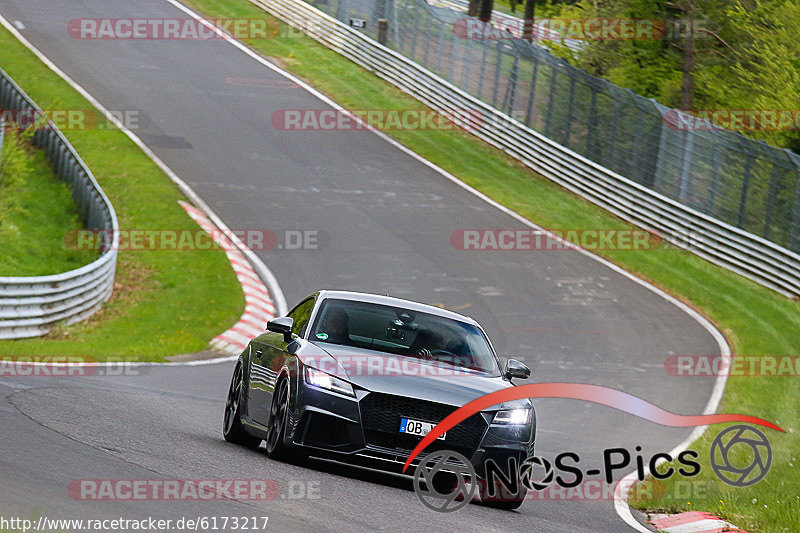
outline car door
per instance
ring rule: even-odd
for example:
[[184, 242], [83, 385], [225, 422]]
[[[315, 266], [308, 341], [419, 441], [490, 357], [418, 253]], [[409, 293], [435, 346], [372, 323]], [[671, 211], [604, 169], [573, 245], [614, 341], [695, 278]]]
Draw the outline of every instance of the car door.
[[[267, 331], [254, 341], [253, 365], [251, 369], [251, 383], [258, 378], [258, 391], [250, 397], [257, 397], [256, 404], [250, 412], [254, 420], [260, 424], [266, 425], [274, 391], [278, 375], [286, 360], [290, 355], [287, 350], [288, 343], [282, 334]], [[315, 298], [311, 297], [298, 304], [287, 316], [293, 319], [293, 335], [303, 338], [315, 303]]]

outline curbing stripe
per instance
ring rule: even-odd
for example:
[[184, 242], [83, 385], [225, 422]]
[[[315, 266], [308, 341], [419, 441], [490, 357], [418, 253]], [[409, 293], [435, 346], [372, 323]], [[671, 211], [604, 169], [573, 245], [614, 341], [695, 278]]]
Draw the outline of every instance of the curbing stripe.
[[248, 262], [242, 253], [234, 249], [231, 240], [219, 230], [209, 217], [185, 202], [178, 202], [187, 212], [205, 231], [209, 233], [216, 243], [225, 250], [231, 266], [235, 273], [245, 296], [245, 309], [243, 314], [237, 322], [227, 331], [219, 335], [212, 341], [211, 346], [237, 357], [247, 345], [250, 339], [260, 334], [262, 330], [253, 324], [266, 322], [263, 315], [273, 316], [267, 308], [274, 308], [269, 292], [252, 268], [242, 266]]
[[657, 529], [669, 533], [706, 533], [727, 532], [746, 533], [745, 531], [709, 513], [698, 511], [691, 511], [673, 515], [659, 514], [650, 515], [649, 519], [650, 523]]

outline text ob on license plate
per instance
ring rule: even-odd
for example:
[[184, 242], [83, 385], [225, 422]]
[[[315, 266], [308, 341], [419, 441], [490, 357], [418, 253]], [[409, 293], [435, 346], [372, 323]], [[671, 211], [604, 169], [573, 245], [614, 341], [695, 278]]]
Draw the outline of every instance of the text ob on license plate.
[[[436, 424], [405, 418], [401, 418], [401, 422], [399, 432], [419, 436], [426, 436]], [[444, 440], [447, 433], [443, 433], [437, 440]]]

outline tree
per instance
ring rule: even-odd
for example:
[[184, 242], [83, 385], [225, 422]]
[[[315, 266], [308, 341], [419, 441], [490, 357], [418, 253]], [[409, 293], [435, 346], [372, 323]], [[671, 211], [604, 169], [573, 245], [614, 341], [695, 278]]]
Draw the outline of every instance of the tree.
[[523, 38], [532, 43], [534, 39], [535, 17], [535, 0], [525, 0], [524, 15]]
[[480, 0], [480, 5], [478, 14], [478, 18], [485, 23], [490, 23], [494, 6], [494, 0]]

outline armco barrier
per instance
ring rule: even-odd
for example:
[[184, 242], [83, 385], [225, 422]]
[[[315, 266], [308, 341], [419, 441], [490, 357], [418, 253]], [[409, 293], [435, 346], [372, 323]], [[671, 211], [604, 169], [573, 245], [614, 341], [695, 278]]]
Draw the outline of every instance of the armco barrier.
[[[44, 150], [57, 175], [71, 186], [72, 195], [88, 229], [111, 231], [114, 237], [110, 247], [100, 250], [100, 257], [92, 263], [78, 269], [54, 275], [30, 277], [0, 277], [0, 339], [22, 338], [43, 335], [56, 323], [70, 324], [84, 319], [97, 311], [112, 293], [117, 259], [118, 235], [118, 222], [112, 205], [83, 161], [62, 133], [49, 120], [46, 125], [41, 125], [33, 135], [33, 144]], [[0, 109], [36, 112], [39, 117], [41, 110], [0, 68]]]
[[632, 223], [660, 234], [666, 239], [703, 257], [790, 297], [800, 297], [800, 255], [762, 238], [699, 212], [605, 168], [556, 143], [463, 91], [421, 66], [300, 0], [249, 0], [265, 11], [302, 30], [321, 43], [374, 73], [436, 110], [450, 110], [469, 121], [469, 131], [485, 141], [505, 151], [542, 175]]
[[2, 150], [4, 138], [5, 129], [5, 125], [4, 120], [2, 116], [0, 116], [0, 168], [2, 165]]

